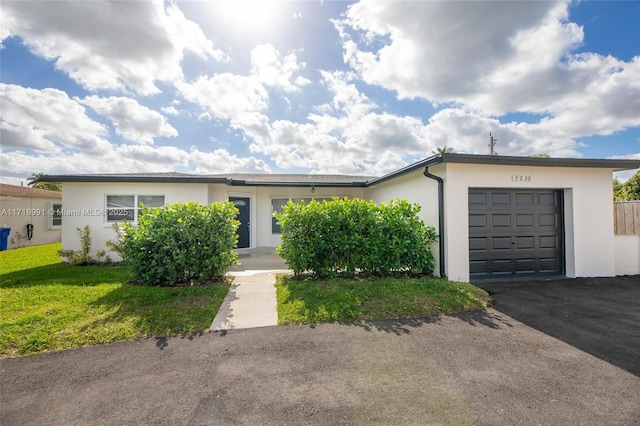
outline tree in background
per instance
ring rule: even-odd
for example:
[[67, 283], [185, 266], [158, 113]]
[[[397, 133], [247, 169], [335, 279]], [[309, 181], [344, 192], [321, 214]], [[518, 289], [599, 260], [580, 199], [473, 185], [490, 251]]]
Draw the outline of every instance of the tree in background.
[[438, 154], [451, 153], [455, 152], [455, 149], [451, 147], [443, 146], [445, 147], [437, 147], [436, 150], [432, 150], [433, 155], [434, 154]]
[[57, 191], [61, 191], [63, 186], [59, 183], [46, 182], [42, 181], [43, 173], [39, 172], [40, 173], [34, 173], [27, 179], [27, 185], [34, 188], [43, 189]]
[[614, 198], [615, 201], [633, 201], [640, 200], [640, 171], [637, 171], [627, 182], [621, 183], [615, 178], [613, 182]]

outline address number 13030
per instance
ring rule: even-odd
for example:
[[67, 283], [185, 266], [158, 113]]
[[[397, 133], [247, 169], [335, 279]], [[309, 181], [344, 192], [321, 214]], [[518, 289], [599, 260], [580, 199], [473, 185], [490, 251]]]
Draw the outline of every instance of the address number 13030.
[[531, 182], [532, 180], [532, 176], [530, 175], [511, 175], [511, 181], [514, 182]]

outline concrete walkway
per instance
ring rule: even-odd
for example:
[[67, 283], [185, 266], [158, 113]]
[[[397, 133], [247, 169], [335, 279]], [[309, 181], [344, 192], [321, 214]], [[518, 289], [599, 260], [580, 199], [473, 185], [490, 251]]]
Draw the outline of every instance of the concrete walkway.
[[232, 269], [228, 274], [234, 276], [234, 281], [216, 316], [211, 325], [210, 331], [217, 331], [261, 327], [278, 325], [275, 280], [276, 274], [290, 272], [280, 257], [276, 254], [274, 249], [251, 249], [238, 251], [240, 264]]

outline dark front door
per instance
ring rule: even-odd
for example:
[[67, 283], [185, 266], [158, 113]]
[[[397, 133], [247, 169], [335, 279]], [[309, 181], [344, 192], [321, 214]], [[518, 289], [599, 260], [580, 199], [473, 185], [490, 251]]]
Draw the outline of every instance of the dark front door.
[[546, 189], [469, 189], [469, 245], [470, 281], [533, 277], [556, 276], [563, 275], [564, 271], [562, 191]]
[[250, 198], [240, 197], [229, 197], [229, 201], [233, 203], [238, 208], [239, 212], [236, 218], [241, 222], [237, 230], [238, 238], [238, 248], [246, 248], [250, 247]]

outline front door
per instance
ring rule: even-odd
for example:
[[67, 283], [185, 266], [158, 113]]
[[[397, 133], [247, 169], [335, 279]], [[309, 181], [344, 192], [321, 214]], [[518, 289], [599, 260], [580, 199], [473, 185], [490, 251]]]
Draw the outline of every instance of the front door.
[[244, 197], [229, 197], [229, 201], [233, 203], [238, 208], [239, 212], [236, 218], [241, 222], [237, 230], [238, 238], [238, 248], [246, 248], [250, 247], [250, 198]]

